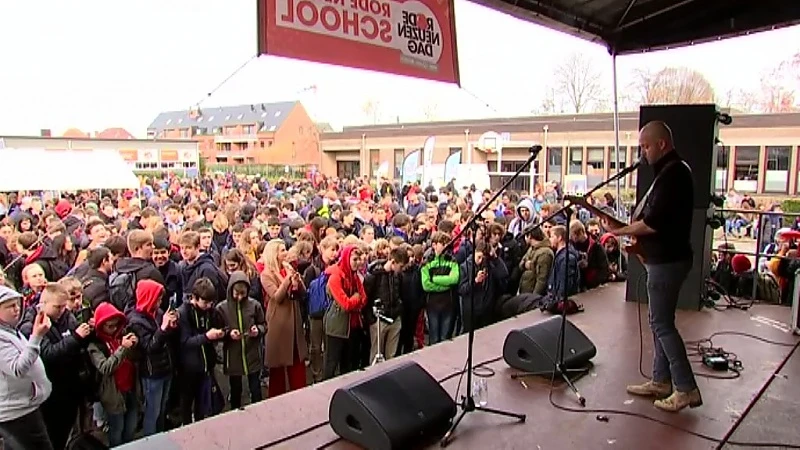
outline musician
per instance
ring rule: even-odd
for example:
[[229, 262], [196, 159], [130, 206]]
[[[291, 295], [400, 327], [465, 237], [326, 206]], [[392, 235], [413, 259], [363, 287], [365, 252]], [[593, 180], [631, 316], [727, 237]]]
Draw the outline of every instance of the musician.
[[654, 403], [657, 408], [671, 412], [678, 412], [687, 406], [697, 407], [703, 404], [686, 351], [684, 342], [675, 325], [675, 315], [680, 289], [692, 266], [692, 252], [690, 240], [694, 192], [691, 168], [674, 152], [672, 131], [664, 122], [654, 121], [646, 124], [640, 131], [639, 144], [647, 164], [653, 166], [655, 177], [653, 184], [635, 209], [630, 225], [621, 226], [608, 220], [604, 220], [604, 227], [616, 236], [633, 236], [642, 254], [647, 272], [650, 326], [654, 336], [654, 355], [652, 379], [644, 384], [627, 386], [627, 391], [631, 394], [658, 398]]

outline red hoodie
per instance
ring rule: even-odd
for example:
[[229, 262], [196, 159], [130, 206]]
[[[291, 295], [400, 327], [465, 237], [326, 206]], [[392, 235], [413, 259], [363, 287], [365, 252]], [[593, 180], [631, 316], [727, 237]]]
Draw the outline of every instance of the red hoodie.
[[162, 298], [164, 290], [164, 287], [159, 283], [152, 280], [147, 279], [138, 281], [136, 288], [136, 310], [154, 319]]
[[367, 298], [362, 281], [358, 274], [354, 271], [350, 265], [350, 257], [356, 246], [345, 246], [341, 253], [338, 263], [327, 268], [325, 272], [329, 275], [327, 287], [331, 295], [343, 310], [349, 312], [350, 325], [351, 329], [362, 327], [361, 316], [361, 310], [366, 303]]
[[[103, 302], [97, 308], [94, 315], [95, 319], [96, 335], [100, 341], [106, 345], [110, 354], [114, 354], [121, 346], [121, 341], [122, 335], [126, 322], [125, 316], [111, 304], [107, 302]], [[135, 386], [136, 373], [134, 364], [129, 358], [124, 358], [113, 374], [116, 386], [119, 391], [123, 393], [129, 392], [133, 390]], [[119, 326], [115, 335], [108, 335], [103, 332], [103, 324], [113, 319], [119, 320]]]

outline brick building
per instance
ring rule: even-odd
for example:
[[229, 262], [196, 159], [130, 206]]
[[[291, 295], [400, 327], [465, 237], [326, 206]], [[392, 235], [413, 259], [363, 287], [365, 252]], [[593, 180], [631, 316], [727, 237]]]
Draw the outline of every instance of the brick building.
[[277, 103], [260, 103], [236, 106], [212, 107], [160, 113], [148, 127], [147, 133], [149, 138], [194, 140], [198, 142], [201, 157], [210, 165], [267, 165], [320, 166], [319, 131], [300, 102], [281, 102]]

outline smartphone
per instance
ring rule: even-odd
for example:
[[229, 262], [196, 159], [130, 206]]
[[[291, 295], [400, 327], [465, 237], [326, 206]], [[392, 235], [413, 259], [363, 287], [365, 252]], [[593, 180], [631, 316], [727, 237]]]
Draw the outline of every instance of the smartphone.
[[169, 300], [169, 302], [168, 311], [175, 310], [178, 308], [177, 295], [176, 293], [173, 293]]
[[80, 323], [88, 323], [93, 317], [93, 312], [91, 308], [90, 307], [87, 307], [80, 309], [75, 315], [77, 319]]

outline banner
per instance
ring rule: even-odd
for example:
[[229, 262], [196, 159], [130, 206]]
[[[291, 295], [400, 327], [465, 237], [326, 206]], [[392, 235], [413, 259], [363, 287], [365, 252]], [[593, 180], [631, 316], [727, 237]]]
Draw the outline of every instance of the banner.
[[444, 184], [449, 183], [452, 179], [456, 178], [458, 172], [458, 168], [461, 163], [461, 158], [462, 152], [458, 151], [449, 156], [445, 162], [444, 175]]
[[389, 73], [456, 84], [460, 86], [456, 41], [453, 0], [258, 0], [258, 53]]
[[404, 185], [409, 182], [412, 183], [419, 180], [419, 169], [421, 169], [420, 160], [421, 150], [416, 150], [406, 155], [403, 161], [401, 177], [402, 185]]

